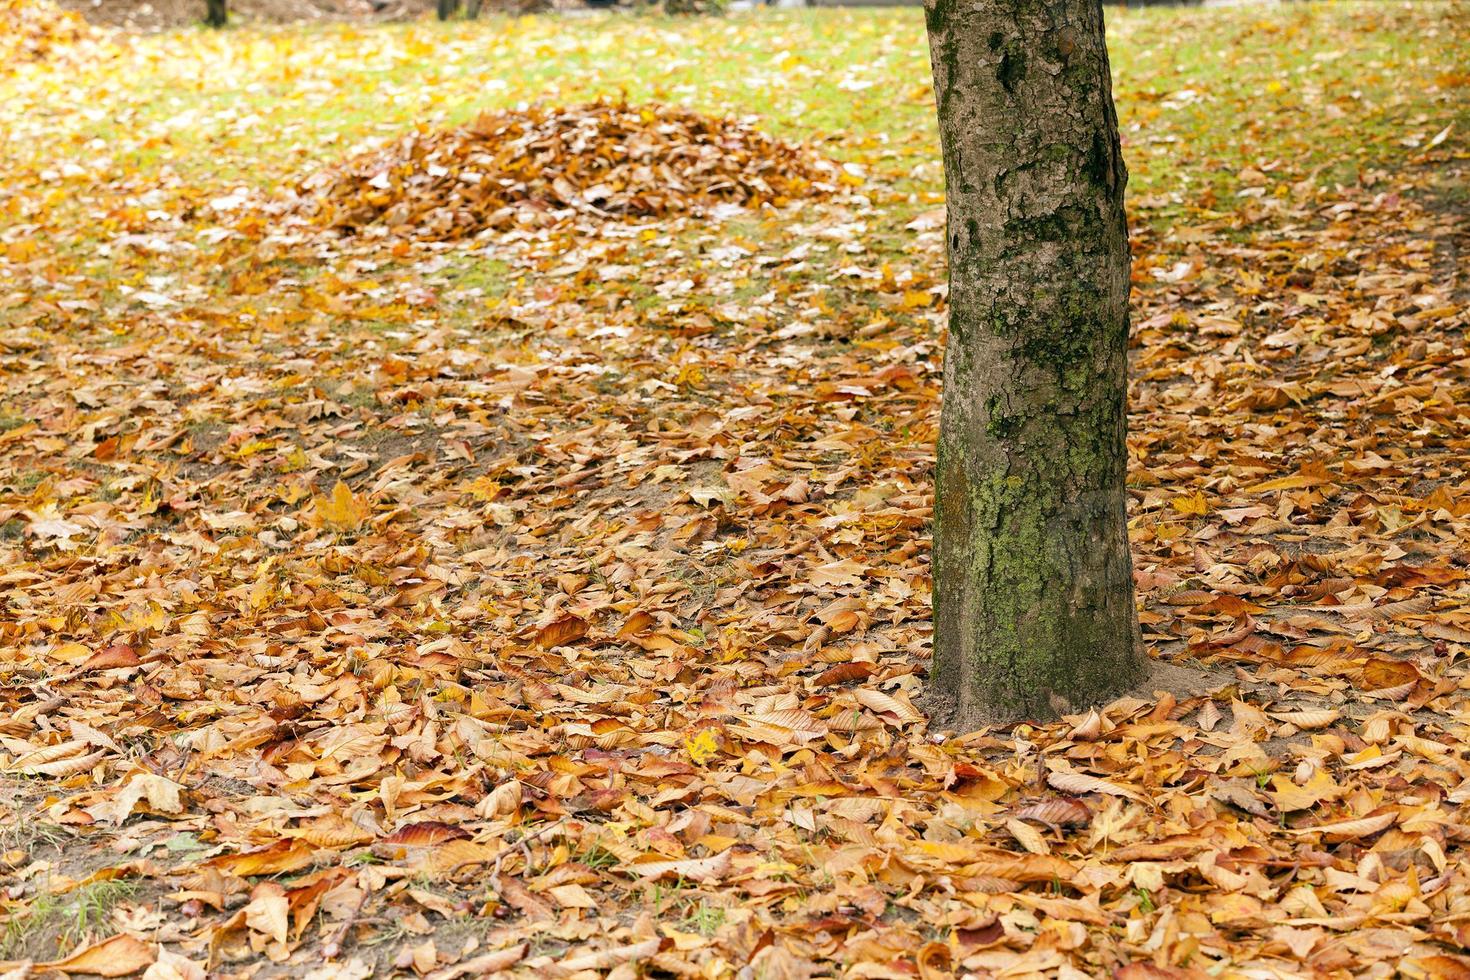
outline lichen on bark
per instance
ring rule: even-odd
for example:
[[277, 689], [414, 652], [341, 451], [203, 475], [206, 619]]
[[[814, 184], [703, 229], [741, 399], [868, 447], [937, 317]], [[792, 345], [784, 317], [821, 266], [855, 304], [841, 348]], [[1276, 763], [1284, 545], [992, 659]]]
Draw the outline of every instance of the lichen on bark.
[[1142, 666], [1126, 527], [1125, 393], [1129, 259], [1122, 197], [1126, 180], [1113, 105], [1099, 0], [928, 0], [926, 10], [946, 172], [951, 309], [936, 487], [934, 689], [960, 722], [1045, 715], [1101, 699], [1135, 681]]

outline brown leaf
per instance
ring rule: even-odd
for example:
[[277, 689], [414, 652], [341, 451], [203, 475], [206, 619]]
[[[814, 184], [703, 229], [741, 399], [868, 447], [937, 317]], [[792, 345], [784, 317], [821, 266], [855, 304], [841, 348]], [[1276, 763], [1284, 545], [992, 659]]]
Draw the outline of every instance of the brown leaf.
[[463, 828], [436, 821], [427, 821], [404, 825], [379, 841], [383, 844], [424, 847], [452, 840], [470, 838], [471, 834]]
[[70, 974], [88, 974], [106, 977], [122, 977], [141, 971], [153, 963], [156, 956], [155, 947], [126, 934], [118, 934], [110, 938], [78, 950], [63, 959], [34, 964], [37, 971], [53, 970]]
[[1128, 798], [1143, 803], [1145, 798], [1135, 790], [1115, 784], [1103, 779], [1079, 773], [1053, 771], [1048, 774], [1046, 782], [1053, 787], [1069, 794], [1098, 793]]
[[1055, 827], [1084, 827], [1091, 821], [1092, 813], [1083, 801], [1070, 797], [1058, 797], [1024, 807], [1013, 814], [1019, 820], [1030, 820]]
[[655, 880], [662, 878], [681, 878], [702, 882], [717, 882], [729, 872], [732, 854], [727, 850], [708, 858], [699, 859], [642, 861], [625, 865], [624, 869], [644, 878]]
[[505, 874], [497, 878], [492, 878], [491, 882], [501, 899], [524, 915], [533, 922], [550, 920], [556, 917], [555, 910], [546, 902], [533, 893], [517, 878]]
[[306, 841], [316, 847], [337, 850], [371, 842], [375, 837], [365, 829], [349, 821], [337, 813], [328, 813], [315, 818], [289, 833]]
[[1194, 969], [1160, 966], [1148, 961], [1135, 961], [1117, 969], [1113, 974], [1113, 980], [1206, 980], [1210, 976]]
[[1033, 827], [1013, 817], [1005, 822], [1006, 829], [1021, 846], [1030, 853], [1041, 855], [1050, 855], [1050, 848], [1041, 834]]
[[508, 969], [524, 959], [528, 948], [527, 944], [523, 943], [519, 945], [478, 955], [454, 965], [442, 968], [425, 975], [424, 980], [458, 980], [462, 977], [483, 977]]
[[265, 881], [255, 886], [251, 894], [251, 900], [244, 908], [245, 920], [248, 927], [269, 937], [276, 942], [285, 943], [289, 928], [289, 902], [281, 885], [272, 881]]
[[1389, 827], [1397, 820], [1397, 813], [1389, 812], [1366, 817], [1345, 820], [1305, 827], [1285, 828], [1287, 834], [1299, 834], [1320, 833], [1329, 838], [1338, 841], [1354, 839], [1373, 835]]
[[856, 687], [853, 692], [859, 703], [881, 716], [891, 716], [900, 726], [923, 721], [923, 716], [907, 699], [902, 693], [892, 695], [870, 688]]
[[114, 644], [90, 656], [78, 669], [79, 674], [102, 670], [137, 666], [142, 662], [131, 646], [124, 644]]
[[588, 971], [606, 971], [623, 964], [645, 959], [657, 954], [664, 940], [656, 937], [633, 944], [567, 956], [554, 965], [551, 976], [563, 976]]
[[1412, 664], [1407, 662], [1382, 658], [1372, 658], [1365, 663], [1361, 671], [1362, 690], [1379, 691], [1413, 685], [1420, 679], [1420, 674]]
[[927, 858], [944, 865], [961, 867], [967, 875], [999, 878], [1017, 882], [1046, 881], [1054, 880], [1071, 881], [1078, 869], [1069, 862], [1053, 856], [1030, 854], [1018, 854], [996, 848], [988, 848], [969, 841], [939, 842], [921, 840], [914, 842], [912, 853], [916, 853], [921, 863]]
[[812, 680], [812, 685], [819, 688], [847, 682], [864, 680], [873, 675], [875, 669], [873, 665], [865, 662], [849, 662], [835, 665], [824, 671]]
[[109, 754], [103, 750], [85, 754], [76, 754], [87, 745], [81, 741], [72, 741], [52, 746], [21, 756], [6, 770], [21, 775], [41, 775], [62, 778], [90, 769]]
[[1234, 781], [1221, 781], [1211, 786], [1211, 795], [1217, 800], [1229, 804], [1254, 815], [1262, 817], [1270, 817], [1270, 810], [1264, 801], [1242, 782]]
[[552, 622], [538, 631], [536, 641], [539, 646], [546, 648], [566, 645], [585, 636], [589, 628], [588, 623], [579, 617], [572, 615], [566, 615]]
[[260, 850], [241, 854], [217, 856], [203, 863], [208, 866], [216, 868], [239, 877], [282, 874], [301, 869], [313, 863], [314, 849], [304, 841], [287, 839]]
[[1312, 709], [1303, 711], [1281, 712], [1268, 712], [1272, 718], [1301, 730], [1312, 730], [1324, 728], [1336, 722], [1341, 716], [1340, 712], [1332, 709]]

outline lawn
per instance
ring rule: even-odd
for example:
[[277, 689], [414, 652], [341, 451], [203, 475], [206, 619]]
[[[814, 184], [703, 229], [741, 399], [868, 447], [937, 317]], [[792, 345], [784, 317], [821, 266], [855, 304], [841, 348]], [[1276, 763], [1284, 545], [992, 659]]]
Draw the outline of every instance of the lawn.
[[[943, 184], [919, 9], [756, 11], [723, 18], [555, 17], [103, 35], [0, 73], [0, 962], [157, 964], [153, 975], [433, 975], [794, 977], [1466, 975], [1470, 694], [1467, 198], [1470, 56], [1463, 5], [1330, 3], [1108, 13], [1135, 242], [1129, 511], [1142, 620], [1156, 670], [1148, 685], [1102, 709], [973, 732], [933, 731], [920, 710], [929, 652], [929, 529], [945, 303]], [[743, 117], [839, 174], [807, 199], [624, 217], [529, 208], [471, 238], [442, 241], [381, 223], [344, 235], [306, 218], [292, 190], [364, 149], [534, 103], [567, 107], [599, 98]]]

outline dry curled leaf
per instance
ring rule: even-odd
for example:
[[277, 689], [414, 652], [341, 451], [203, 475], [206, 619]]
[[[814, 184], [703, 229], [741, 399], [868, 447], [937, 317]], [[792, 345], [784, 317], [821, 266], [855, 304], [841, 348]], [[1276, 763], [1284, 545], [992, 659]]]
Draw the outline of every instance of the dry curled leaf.
[[460, 827], [436, 821], [423, 821], [406, 824], [380, 840], [381, 844], [417, 847], [429, 846], [452, 840], [467, 838], [471, 836], [469, 832]]
[[623, 964], [633, 963], [650, 958], [659, 951], [664, 941], [657, 937], [636, 943], [568, 955], [556, 963], [549, 975], [556, 976], [567, 976], [585, 971], [600, 971], [612, 969]]
[[1144, 802], [1144, 797], [1135, 790], [1128, 787], [1121, 786], [1103, 779], [1079, 773], [1052, 771], [1047, 776], [1047, 783], [1054, 788], [1070, 794], [1098, 793], [1127, 798], [1140, 802]]
[[1070, 797], [1057, 797], [1023, 807], [1015, 812], [1015, 818], [1019, 820], [1029, 820], [1055, 827], [1079, 827], [1086, 826], [1092, 818], [1091, 810], [1080, 800]]
[[728, 850], [710, 857], [700, 859], [640, 861], [622, 866], [628, 871], [642, 878], [653, 880], [664, 878], [680, 878], [702, 882], [716, 882], [729, 872], [731, 865], [731, 855]]
[[576, 616], [564, 616], [539, 629], [537, 636], [537, 644], [545, 648], [567, 645], [581, 638], [587, 634], [589, 627], [586, 621]]
[[812, 685], [818, 688], [830, 686], [847, 682], [864, 680], [873, 675], [875, 669], [872, 664], [854, 661], [835, 665], [827, 669], [813, 679]]
[[35, 964], [34, 969], [55, 971], [71, 975], [92, 975], [104, 977], [122, 977], [142, 971], [155, 961], [155, 947], [122, 932], [109, 938], [77, 950], [64, 958]]
[[1344, 820], [1310, 826], [1287, 828], [1286, 833], [1296, 834], [1319, 833], [1328, 839], [1337, 841], [1355, 839], [1372, 835], [1382, 831], [1393, 825], [1398, 818], [1397, 814], [1389, 812], [1361, 818]]

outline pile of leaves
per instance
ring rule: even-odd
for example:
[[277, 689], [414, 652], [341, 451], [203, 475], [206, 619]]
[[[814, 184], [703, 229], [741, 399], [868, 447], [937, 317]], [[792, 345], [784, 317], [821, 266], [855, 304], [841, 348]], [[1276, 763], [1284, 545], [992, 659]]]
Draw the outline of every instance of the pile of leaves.
[[742, 119], [705, 115], [677, 107], [600, 102], [563, 108], [541, 106], [482, 115], [470, 125], [446, 130], [411, 133], [388, 146], [314, 175], [301, 184], [306, 208], [318, 222], [349, 233], [378, 224], [397, 234], [439, 241], [468, 238], [486, 229], [512, 226], [531, 212], [570, 210], [598, 215], [644, 218], [703, 211], [720, 204], [752, 207], [832, 194], [842, 182], [843, 171], [807, 148], [769, 136]]
[[76, 15], [59, 9], [45, 0], [0, 0], [0, 73], [13, 65], [40, 60], [49, 56], [55, 49], [72, 44], [86, 36], [89, 30], [85, 22]]

